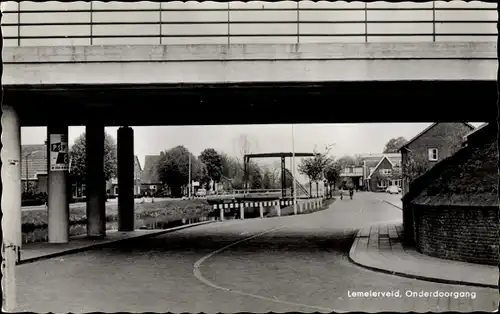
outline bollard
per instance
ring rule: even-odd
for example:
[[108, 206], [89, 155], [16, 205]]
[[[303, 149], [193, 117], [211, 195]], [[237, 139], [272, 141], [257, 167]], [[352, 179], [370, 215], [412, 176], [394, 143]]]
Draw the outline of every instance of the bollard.
[[222, 223], [224, 220], [224, 206], [221, 206], [220, 211], [220, 219]]
[[259, 205], [260, 218], [263, 218], [263, 215], [264, 207], [262, 202], [260, 202]]
[[280, 203], [279, 201], [275, 203], [278, 205], [275, 205], [277, 213], [277, 216], [280, 217], [281, 215], [281, 208]]
[[245, 203], [241, 203], [240, 206], [240, 219], [242, 220], [244, 219], [245, 205], [246, 205]]

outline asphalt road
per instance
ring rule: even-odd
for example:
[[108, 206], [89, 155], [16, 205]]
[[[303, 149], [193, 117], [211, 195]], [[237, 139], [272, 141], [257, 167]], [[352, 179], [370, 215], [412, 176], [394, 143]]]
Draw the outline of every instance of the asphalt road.
[[[255, 312], [328, 312], [363, 311], [367, 312], [390, 311], [456, 311], [467, 312], [475, 310], [492, 311], [497, 303], [498, 291], [491, 289], [475, 288], [425, 282], [370, 271], [351, 264], [347, 258], [354, 231], [364, 224], [401, 219], [401, 212], [369, 193], [358, 193], [352, 201], [345, 198], [333, 204], [328, 210], [306, 215], [216, 223], [106, 248], [18, 266], [18, 298], [19, 310], [37, 312], [168, 312], [214, 313]], [[354, 298], [349, 296], [352, 291], [366, 292], [371, 291], [400, 291], [403, 295], [407, 291], [476, 292], [476, 299], [464, 298]]]

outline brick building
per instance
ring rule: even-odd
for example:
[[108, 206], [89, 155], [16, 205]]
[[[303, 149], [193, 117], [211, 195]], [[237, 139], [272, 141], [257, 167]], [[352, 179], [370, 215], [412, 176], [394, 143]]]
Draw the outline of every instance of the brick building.
[[412, 182], [410, 191], [403, 197], [403, 222], [406, 241], [414, 243], [419, 251], [427, 255], [449, 259], [486, 264], [497, 264], [499, 260], [498, 251], [499, 247], [498, 178], [498, 149], [497, 126], [495, 122], [486, 126], [466, 137], [466, 145], [450, 157], [436, 164], [427, 172]]
[[401, 188], [401, 178], [399, 174], [401, 173], [401, 169], [400, 164], [392, 161], [389, 157], [384, 155], [377, 163], [374, 167], [369, 167], [369, 173], [366, 180], [367, 182], [367, 186], [369, 191], [378, 192], [384, 192], [390, 186], [395, 185]]
[[[134, 156], [134, 195], [137, 195], [136, 196], [141, 194], [141, 185], [142, 169], [139, 160], [137, 156]], [[106, 187], [108, 195], [112, 196], [116, 196], [119, 195], [118, 184], [118, 180], [117, 178], [113, 178], [106, 183]]]
[[157, 165], [162, 156], [163, 152], [159, 155], [146, 155], [145, 158], [144, 166], [141, 177], [141, 193], [150, 195], [154, 194], [161, 189], [163, 185], [160, 179]]
[[[402, 169], [403, 173], [415, 173], [415, 177], [422, 174], [433, 167], [436, 163], [452, 155], [462, 147], [464, 136], [475, 128], [467, 122], [442, 123], [441, 122], [432, 124], [417, 135], [400, 148], [402, 161]], [[403, 179], [402, 189], [403, 195], [407, 193], [409, 189], [409, 179]]]
[[[47, 146], [44, 144], [34, 144], [32, 145], [22, 145], [21, 150], [21, 177], [23, 192], [29, 191], [35, 194], [40, 193], [47, 193], [47, 170], [48, 166], [47, 155]], [[27, 182], [28, 184], [28, 190], [27, 187]]]

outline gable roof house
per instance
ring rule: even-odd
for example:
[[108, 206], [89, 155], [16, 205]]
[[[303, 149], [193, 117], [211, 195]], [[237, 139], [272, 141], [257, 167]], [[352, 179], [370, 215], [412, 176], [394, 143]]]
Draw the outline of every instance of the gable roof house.
[[497, 126], [495, 122], [485, 126], [465, 138], [467, 144], [453, 155], [439, 162], [424, 174], [413, 181], [409, 191], [403, 198], [403, 219], [405, 238], [413, 242], [422, 253], [438, 257], [477, 263], [493, 264], [497, 265], [498, 259], [499, 238], [498, 233], [499, 225], [498, 208], [499, 204], [498, 193], [498, 149]]
[[[134, 158], [134, 194], [137, 195], [141, 194], [141, 184], [142, 168], [140, 164], [140, 162], [137, 155], [135, 155]], [[119, 194], [118, 185], [118, 178], [114, 177], [109, 180], [106, 185], [107, 185], [107, 190], [109, 195], [117, 195]]]
[[21, 180], [23, 184], [23, 192], [26, 192], [26, 182], [28, 181], [29, 188], [35, 193], [47, 192], [47, 171], [48, 167], [47, 152], [47, 148], [46, 144], [34, 144], [30, 145], [21, 145]]
[[[464, 140], [464, 136], [474, 130], [474, 126], [466, 122], [437, 122], [433, 123], [406, 143], [400, 148], [401, 156], [402, 172], [410, 175], [413, 179], [432, 168], [437, 162], [446, 158], [452, 155], [461, 148]], [[403, 195], [407, 193], [409, 189], [410, 179], [405, 177], [403, 180]]]
[[[377, 192], [385, 191], [389, 186], [393, 185], [400, 186], [402, 181], [398, 178], [391, 178], [395, 171], [400, 168], [398, 162], [400, 160], [394, 160], [395, 158], [387, 155], [383, 155], [373, 167], [368, 166], [365, 168], [369, 171], [366, 179], [366, 184], [369, 191], [379, 191]], [[373, 162], [369, 160], [369, 165], [373, 165]]]

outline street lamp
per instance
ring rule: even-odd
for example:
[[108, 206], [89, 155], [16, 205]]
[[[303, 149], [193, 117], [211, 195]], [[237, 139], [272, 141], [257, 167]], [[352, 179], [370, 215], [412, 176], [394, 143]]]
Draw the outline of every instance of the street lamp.
[[32, 155], [33, 154], [38, 152], [38, 150], [36, 150], [28, 153], [24, 156], [26, 165], [26, 184], [25, 193], [28, 193], [29, 184], [28, 171], [28, 157]]

